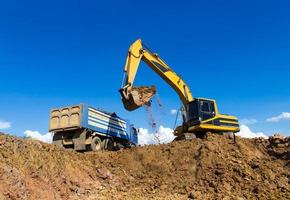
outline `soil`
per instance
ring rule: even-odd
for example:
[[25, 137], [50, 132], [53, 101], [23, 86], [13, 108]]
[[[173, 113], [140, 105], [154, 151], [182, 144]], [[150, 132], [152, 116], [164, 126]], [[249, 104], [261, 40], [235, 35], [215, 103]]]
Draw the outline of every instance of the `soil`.
[[140, 86], [138, 87], [131, 87], [124, 91], [125, 90], [120, 90], [122, 91], [121, 95], [122, 97], [122, 101], [125, 108], [126, 109], [129, 111], [135, 110], [136, 109], [140, 107], [145, 105], [147, 106], [151, 106], [151, 98], [155, 95], [156, 91], [156, 90], [155, 86]]
[[91, 200], [98, 199], [225, 199], [235, 199], [239, 200], [250, 199], [290, 199], [290, 139], [277, 136], [266, 139], [259, 138], [255, 139], [244, 139], [237, 137], [236, 143], [226, 136], [210, 135], [205, 139], [195, 139], [191, 141], [181, 141], [160, 145], [153, 145], [122, 150], [115, 152], [79, 153], [72, 150], [63, 149], [52, 145], [29, 139], [21, 139], [16, 137], [0, 134], [0, 200], [13, 199], [87, 199]]
[[138, 101], [144, 105], [150, 106], [151, 104], [151, 99], [156, 93], [156, 87], [154, 86], [140, 86], [138, 87], [132, 87], [131, 91], [130, 91], [132, 95], [134, 94], [138, 96], [138, 98], [136, 97], [133, 99], [138, 99]]

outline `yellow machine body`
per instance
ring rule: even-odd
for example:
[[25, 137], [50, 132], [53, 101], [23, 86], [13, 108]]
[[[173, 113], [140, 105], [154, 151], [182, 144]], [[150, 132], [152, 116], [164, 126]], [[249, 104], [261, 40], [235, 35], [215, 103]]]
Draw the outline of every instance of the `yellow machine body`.
[[145, 86], [140, 87], [132, 86], [140, 63], [142, 60], [168, 84], [171, 86], [178, 95], [183, 105], [183, 124], [174, 130], [174, 135], [179, 136], [185, 133], [203, 134], [207, 132], [220, 133], [226, 133], [230, 132], [234, 133], [240, 131], [237, 117], [221, 114], [218, 112], [218, 108], [215, 100], [203, 98], [195, 98], [193, 97], [189, 87], [180, 76], [175, 73], [156, 53], [152, 53], [147, 47], [146, 49], [139, 38], [130, 47], [127, 55], [122, 86], [120, 90], [124, 107], [128, 110], [132, 111], [144, 105], [150, 105], [151, 98], [153, 97], [156, 92], [155, 86], [143, 87]]

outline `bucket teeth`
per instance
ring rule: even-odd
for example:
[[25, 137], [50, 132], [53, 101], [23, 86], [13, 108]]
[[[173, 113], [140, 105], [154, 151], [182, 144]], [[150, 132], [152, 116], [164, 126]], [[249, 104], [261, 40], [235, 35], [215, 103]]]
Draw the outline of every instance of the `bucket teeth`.
[[122, 101], [124, 106], [128, 111], [132, 111], [144, 105], [150, 106], [151, 104], [151, 99], [156, 93], [156, 88], [153, 86], [143, 86], [139, 87], [133, 87], [129, 89], [129, 88], [125, 91], [120, 90], [122, 97]]

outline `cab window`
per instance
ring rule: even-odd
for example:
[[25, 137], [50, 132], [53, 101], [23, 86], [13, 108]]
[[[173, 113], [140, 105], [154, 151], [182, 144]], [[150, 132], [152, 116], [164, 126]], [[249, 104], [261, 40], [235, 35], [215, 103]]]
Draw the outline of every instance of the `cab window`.
[[215, 115], [215, 110], [214, 103], [212, 102], [210, 102], [210, 109], [211, 113]]
[[133, 133], [134, 135], [138, 135], [138, 133], [137, 129], [133, 127]]
[[201, 108], [201, 116], [202, 120], [206, 120], [214, 117], [215, 115], [214, 102], [210, 101], [201, 101], [200, 106], [201, 106], [200, 110]]
[[201, 103], [201, 111], [204, 112], [210, 112], [209, 102], [203, 101]]
[[199, 118], [199, 102], [196, 100], [195, 100], [189, 103], [189, 112], [187, 113], [188, 115], [188, 119], [191, 120], [198, 120]]

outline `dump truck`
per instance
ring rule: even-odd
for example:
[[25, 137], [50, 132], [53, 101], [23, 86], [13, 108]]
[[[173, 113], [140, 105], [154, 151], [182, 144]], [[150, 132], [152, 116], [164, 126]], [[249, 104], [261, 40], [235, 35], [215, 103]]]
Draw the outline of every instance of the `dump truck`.
[[[193, 97], [190, 88], [180, 76], [172, 70], [166, 62], [160, 58], [158, 54], [153, 52], [142, 43], [141, 39], [138, 39], [131, 45], [127, 54], [122, 85], [120, 90], [122, 101], [126, 110], [131, 111], [145, 105], [150, 105], [151, 99], [155, 94], [156, 90], [155, 86], [146, 86], [138, 87], [134, 86], [134, 81], [140, 62], [143, 61], [148, 66], [168, 84], [178, 95], [183, 105], [181, 109], [182, 113], [183, 123], [175, 129], [173, 133], [176, 137], [176, 140], [190, 139], [198, 137], [201, 138], [205, 137], [207, 133], [228, 134], [233, 134], [239, 131], [240, 129], [237, 117], [220, 113], [216, 101], [213, 99]], [[209, 82], [205, 78], [205, 82]]]
[[68, 106], [60, 108], [52, 109], [50, 113], [49, 132], [53, 132], [53, 144], [61, 147], [72, 148], [78, 151], [89, 151], [110, 150], [114, 150], [131, 147], [137, 145], [138, 141], [138, 131], [129, 121], [119, 117], [116, 113], [112, 112], [112, 113], [83, 104]]

